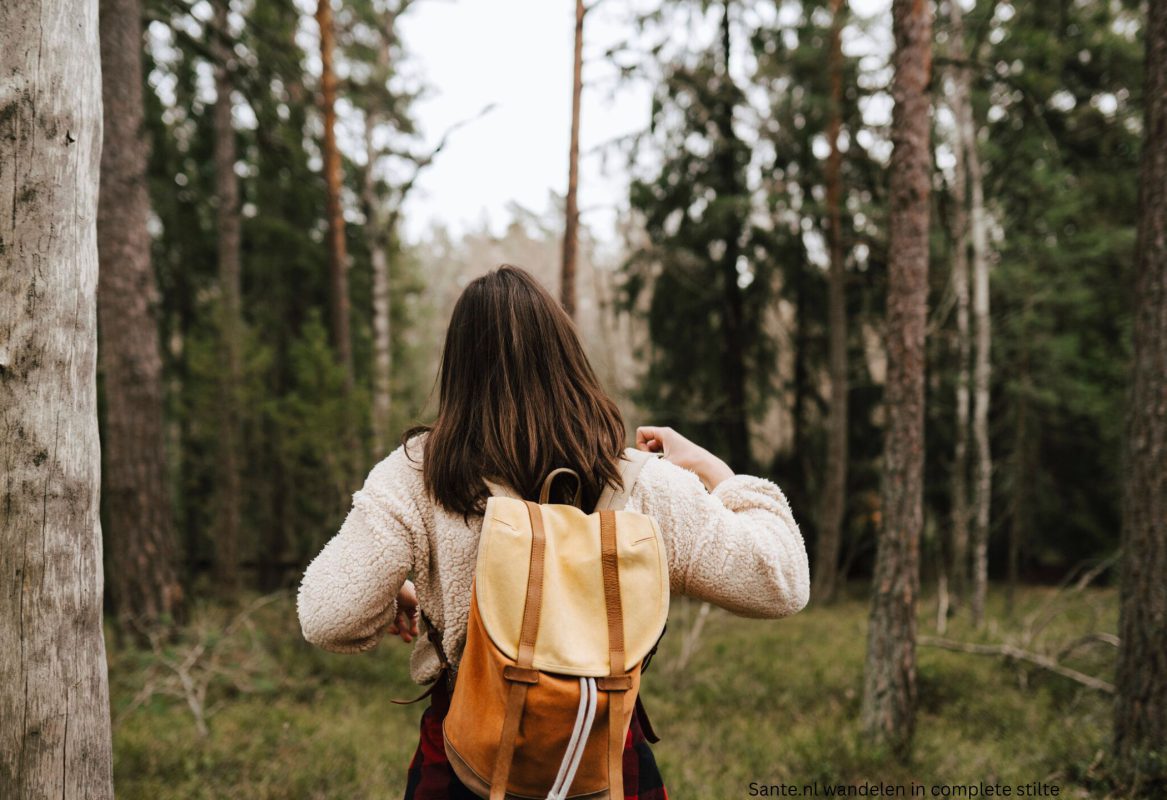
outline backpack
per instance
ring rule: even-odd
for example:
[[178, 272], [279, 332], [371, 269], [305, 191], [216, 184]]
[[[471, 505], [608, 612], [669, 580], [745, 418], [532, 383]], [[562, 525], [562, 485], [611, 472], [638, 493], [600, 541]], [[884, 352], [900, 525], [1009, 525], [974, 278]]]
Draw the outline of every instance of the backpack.
[[[491, 481], [478, 551], [465, 645], [443, 729], [446, 754], [456, 775], [473, 792], [491, 800], [539, 798], [623, 799], [623, 752], [633, 713], [638, 713], [650, 741], [656, 741], [638, 698], [641, 673], [663, 635], [669, 606], [669, 580], [665, 544], [657, 521], [648, 515], [622, 510], [642, 465], [654, 454], [628, 448], [620, 462], [624, 489], [618, 493], [607, 485], [592, 514], [579, 509], [581, 485], [578, 474], [567, 468], [554, 469], [543, 482], [538, 503], [521, 499]], [[565, 472], [577, 478], [573, 505], [547, 503], [553, 480]]]

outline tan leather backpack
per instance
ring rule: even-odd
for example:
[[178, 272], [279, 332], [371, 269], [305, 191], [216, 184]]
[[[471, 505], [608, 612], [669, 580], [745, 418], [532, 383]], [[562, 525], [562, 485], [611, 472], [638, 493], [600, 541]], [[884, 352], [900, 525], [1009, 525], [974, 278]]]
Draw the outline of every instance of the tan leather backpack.
[[[667, 557], [659, 526], [651, 516], [622, 510], [640, 469], [652, 454], [628, 448], [621, 462], [624, 490], [618, 494], [608, 485], [592, 514], [580, 510], [579, 475], [566, 468], [555, 469], [544, 480], [538, 504], [487, 481], [493, 495], [487, 501], [473, 585], [466, 641], [443, 730], [447, 755], [458, 778], [479, 796], [493, 800], [539, 798], [623, 799], [623, 751], [633, 712], [643, 713], [638, 699], [641, 671], [664, 631], [669, 601]], [[578, 482], [573, 505], [547, 503], [551, 484], [560, 473], [574, 474]]]

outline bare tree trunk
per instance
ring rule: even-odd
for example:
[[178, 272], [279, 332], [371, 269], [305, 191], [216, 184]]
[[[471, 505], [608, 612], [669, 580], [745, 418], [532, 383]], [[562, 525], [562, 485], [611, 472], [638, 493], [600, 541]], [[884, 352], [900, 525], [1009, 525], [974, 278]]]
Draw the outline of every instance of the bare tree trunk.
[[350, 305], [348, 293], [348, 262], [345, 237], [345, 228], [341, 200], [342, 180], [340, 155], [336, 140], [336, 78], [333, 66], [334, 34], [331, 0], [318, 0], [316, 14], [320, 37], [321, 65], [321, 105], [324, 119], [323, 152], [326, 193], [326, 213], [328, 225], [328, 250], [331, 298], [331, 333], [338, 360], [345, 370], [346, 388], [351, 390], [353, 381], [353, 369], [350, 327]]
[[1153, 787], [1167, 788], [1167, 658], [1167, 484], [1167, 4], [1151, 2], [1146, 30], [1144, 145], [1140, 169], [1138, 234], [1136, 243], [1132, 373], [1128, 399], [1123, 463], [1121, 596], [1113, 752], [1119, 773], [1136, 785], [1143, 781], [1148, 798]]
[[931, 5], [917, 0], [893, 0], [894, 58], [892, 138], [894, 145], [890, 168], [889, 211], [887, 337], [888, 369], [884, 403], [888, 422], [884, 435], [882, 490], [883, 523], [877, 551], [868, 634], [861, 715], [864, 731], [876, 746], [887, 746], [900, 760], [909, 756], [915, 721], [916, 687], [916, 607], [919, 588], [919, 543], [922, 525], [924, 430], [924, 336], [927, 308], [931, 156], [929, 119], [932, 28]]
[[[975, 523], [973, 533], [973, 580], [972, 615], [976, 628], [983, 628], [988, 582], [988, 547], [990, 516], [992, 464], [988, 424], [990, 393], [990, 357], [991, 329], [989, 291], [989, 262], [987, 220], [985, 212], [983, 172], [979, 156], [976, 123], [973, 117], [971, 99], [967, 99], [960, 110], [963, 117], [957, 128], [962, 132], [970, 195], [970, 225], [972, 248], [973, 290], [973, 309], [976, 343], [974, 378], [973, 432], [975, 447]], [[959, 2], [951, 4], [955, 25], [962, 22]]]
[[[952, 484], [951, 573], [951, 608], [955, 613], [967, 599], [969, 576], [968, 441], [970, 405], [970, 362], [971, 352], [970, 321], [969, 250], [971, 237], [969, 229], [967, 162], [965, 144], [970, 136], [961, 128], [972, 119], [969, 75], [966, 68], [957, 65], [950, 72], [954, 89], [951, 103], [957, 128], [953, 150], [955, 157], [951, 222], [954, 245], [952, 272], [956, 301], [958, 359], [956, 395], [956, 413]], [[963, 20], [962, 11], [957, 0], [949, 0], [950, 21], [949, 46], [952, 60], [959, 63], [965, 60]]]
[[105, 399], [105, 496], [109, 525], [110, 590], [119, 630], [144, 642], [150, 629], [180, 613], [183, 594], [177, 571], [177, 550], [168, 485], [163, 406], [162, 362], [156, 313], [158, 293], [151, 262], [149, 225], [150, 205], [146, 180], [148, 150], [143, 131], [142, 44], [141, 8], [138, 0], [103, 0], [100, 15], [104, 126], [98, 214], [100, 361]]
[[[1021, 341], [1020, 373], [1018, 379], [1015, 438], [1012, 456], [1012, 466], [1013, 472], [1008, 549], [1008, 576], [1005, 595], [1005, 615], [1012, 618], [1018, 578], [1020, 543], [1030, 525], [1029, 512], [1030, 507], [1029, 494], [1032, 471], [1029, 442], [1032, 438], [1029, 430], [1030, 358], [1027, 340], [1023, 335]], [[1028, 316], [1033, 305], [1027, 297], [1023, 313]]]
[[[744, 337], [745, 313], [742, 289], [739, 285], [738, 260], [742, 254], [741, 237], [746, 220], [740, 212], [730, 211], [725, 230], [725, 253], [721, 260], [723, 324], [722, 383], [726, 405], [723, 426], [730, 453], [729, 464], [737, 472], [752, 472], [746, 397], [746, 367], [744, 357], [745, 341]], [[714, 120], [722, 146], [714, 156], [720, 183], [718, 194], [733, 205], [745, 192], [733, 148], [737, 138], [733, 126], [733, 104], [724, 98], [715, 103]], [[730, 0], [724, 0], [721, 24], [722, 61], [719, 76], [727, 83], [731, 82], [730, 63], [731, 45]]]
[[569, 177], [565, 205], [565, 219], [561, 279], [561, 303], [568, 314], [574, 318], [576, 314], [576, 270], [578, 247], [578, 187], [580, 112], [582, 88], [582, 60], [585, 8], [583, 0], [576, 0], [572, 105], [572, 115], [569, 154]]
[[100, 457], [96, 393], [98, 249], [96, 228], [102, 124], [98, 3], [94, 0], [5, 0], [0, 6], [0, 187], [0, 322], [0, 461], [5, 466], [0, 495], [0, 678], [0, 798], [113, 798], [108, 684], [101, 612], [103, 577], [100, 517]]
[[240, 439], [243, 328], [241, 290], [241, 230], [238, 177], [235, 172], [236, 144], [232, 116], [232, 103], [234, 60], [232, 53], [229, 25], [230, 0], [213, 0], [215, 72], [216, 99], [213, 108], [214, 143], [213, 147], [216, 193], [217, 250], [221, 296], [219, 330], [224, 368], [220, 376], [220, 392], [218, 441], [220, 462], [216, 476], [215, 543], [215, 575], [221, 591], [231, 594], [239, 589], [240, 535], [242, 499]]
[[377, 113], [370, 110], [367, 114], [365, 136], [367, 162], [362, 191], [366, 217], [365, 231], [371, 258], [372, 274], [373, 350], [373, 387], [372, 408], [373, 454], [378, 461], [388, 453], [388, 428], [390, 419], [392, 366], [389, 271], [384, 224], [378, 211], [373, 172], [377, 157], [372, 138], [380, 119]]
[[826, 466], [816, 558], [815, 586], [812, 592], [819, 602], [829, 602], [834, 599], [838, 577], [838, 562], [843, 522], [845, 516], [848, 449], [848, 409], [846, 271], [842, 224], [842, 157], [838, 141], [841, 132], [842, 112], [842, 72], [841, 33], [847, 8], [843, 0], [831, 0], [832, 23], [829, 48], [830, 93], [831, 107], [828, 134], [831, 147], [826, 170], [829, 246], [830, 256], [828, 309], [829, 331], [829, 366], [831, 381], [831, 396], [828, 420]]

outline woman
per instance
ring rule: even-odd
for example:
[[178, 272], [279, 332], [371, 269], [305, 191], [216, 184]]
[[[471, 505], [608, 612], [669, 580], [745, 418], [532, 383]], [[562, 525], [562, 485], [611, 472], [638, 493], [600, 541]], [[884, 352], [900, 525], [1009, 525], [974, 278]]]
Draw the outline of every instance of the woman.
[[[400, 446], [371, 470], [340, 530], [306, 570], [298, 596], [298, 612], [305, 639], [329, 651], [353, 653], [369, 650], [387, 633], [415, 643], [411, 656], [411, 676], [419, 683], [433, 683], [441, 667], [434, 642], [418, 636], [417, 607], [437, 632], [449, 663], [456, 668], [464, 646], [472, 580], [489, 479], [534, 499], [545, 476], [556, 467], [574, 468], [583, 479], [582, 508], [592, 509], [607, 482], [620, 487], [618, 461], [626, 440], [621, 413], [596, 380], [570, 317], [528, 272], [506, 264], [471, 282], [457, 301], [448, 328], [440, 370], [440, 399], [435, 423], [405, 431]], [[775, 619], [801, 611], [809, 599], [809, 564], [803, 541], [783, 491], [768, 479], [735, 473], [721, 460], [669, 428], [639, 427], [635, 446], [664, 455], [644, 464], [625, 508], [654, 516], [666, 541], [671, 591], [706, 600], [743, 616]], [[454, 776], [443, 751], [441, 725], [450, 696], [444, 681], [436, 685], [421, 723], [421, 741], [410, 766], [406, 799], [475, 798]], [[634, 714], [624, 753], [626, 798], [668, 798], [651, 751]]]

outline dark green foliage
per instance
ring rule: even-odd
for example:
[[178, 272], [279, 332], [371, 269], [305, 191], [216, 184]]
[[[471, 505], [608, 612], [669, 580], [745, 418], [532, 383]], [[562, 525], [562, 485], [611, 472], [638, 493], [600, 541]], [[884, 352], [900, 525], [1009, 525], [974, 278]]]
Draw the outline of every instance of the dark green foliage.
[[[243, 310], [246, 326], [242, 393], [243, 465], [243, 537], [240, 556], [250, 584], [273, 588], [294, 580], [302, 566], [337, 529], [356, 489], [372, 464], [369, 442], [370, 316], [369, 262], [361, 225], [349, 223], [356, 388], [348, 398], [321, 321], [327, 306], [327, 262], [323, 239], [324, 183], [312, 159], [316, 157], [314, 80], [294, 36], [302, 14], [291, 4], [263, 1], [233, 8], [244, 15], [242, 27], [232, 31], [240, 66], [236, 73], [236, 122], [241, 181]], [[163, 340], [177, 511], [185, 545], [189, 580], [197, 583], [213, 561], [221, 365], [214, 320], [219, 296], [212, 161], [211, 100], [197, 73], [211, 62], [202, 38], [213, 33], [183, 7], [156, 5], [147, 12], [165, 31], [169, 46], [147, 49], [151, 198], [159, 226], [154, 237], [154, 258], [160, 286], [159, 326]], [[395, 431], [412, 421], [424, 399], [413, 348], [397, 336], [393, 358], [400, 377], [394, 384]], [[422, 290], [413, 260], [401, 248], [391, 248], [392, 326], [399, 331], [410, 327], [412, 297]], [[410, 96], [384, 90], [383, 95], [398, 111], [388, 120], [411, 132], [404, 115]], [[344, 444], [345, 419], [354, 420], [359, 442], [355, 451]], [[359, 192], [358, 169], [346, 163], [346, 176]]]
[[[1004, 576], [1007, 536], [1015, 521], [1022, 534], [1021, 574], [1048, 580], [1079, 561], [1109, 553], [1117, 543], [1120, 434], [1129, 351], [1129, 286], [1141, 104], [1141, 21], [1134, 5], [1101, 2], [1026, 4], [980, 2], [965, 16], [991, 241], [992, 376], [990, 433], [994, 459], [990, 575]], [[804, 535], [813, 543], [825, 448], [827, 351], [825, 248], [829, 6], [821, 0], [787, 0], [772, 7], [743, 1], [731, 4], [733, 31], [750, 45], [731, 82], [724, 81], [717, 35], [721, 4], [668, 2], [641, 21], [646, 35], [678, 29], [679, 16], [693, 11], [705, 50], [662, 38], [631, 74], [654, 74], [653, 129], [633, 155], [642, 163], [647, 141], [655, 168], [632, 182], [629, 203], [644, 219], [648, 244], [632, 252], [625, 267], [625, 305], [645, 314], [651, 339], [640, 398], [658, 424], [671, 424], [721, 453], [728, 454], [723, 264], [716, 256], [735, 225], [751, 283], [744, 290], [749, 429], [784, 443], [758, 469], [781, 483], [800, 514]], [[850, 384], [848, 509], [843, 558], [862, 570], [877, 517], [882, 391], [869, 356], [882, 331], [885, 298], [887, 129], [869, 122], [871, 109], [887, 103], [888, 68], [875, 47], [863, 58], [851, 43], [880, 21], [852, 17], [844, 37], [844, 239], [847, 254]], [[929, 309], [926, 462], [927, 547], [949, 524], [957, 368], [947, 192], [936, 191]], [[765, 414], [776, 407], [788, 414], [790, 430], [766, 430]], [[946, 28], [941, 17], [935, 74], [939, 100]], [[937, 116], [936, 142], [950, 141], [950, 121]], [[734, 109], [733, 135], [717, 122], [726, 107]], [[945, 189], [945, 169], [938, 160], [935, 187]], [[782, 325], [762, 322], [786, 308]]]
[[647, 318], [653, 345], [638, 400], [650, 410], [656, 424], [676, 426], [730, 460], [739, 471], [753, 471], [752, 457], [742, 446], [747, 417], [755, 416], [768, 387], [760, 380], [775, 354], [763, 330], [764, 312], [773, 300], [772, 272], [775, 261], [773, 238], [757, 228], [751, 218], [753, 204], [748, 176], [752, 152], [737, 130], [737, 120], [746, 99], [726, 69], [731, 30], [725, 17], [716, 43], [694, 58], [682, 56], [666, 67], [654, 98], [653, 129], [659, 141], [662, 163], [658, 172], [632, 181], [630, 203], [642, 215], [649, 245], [632, 254], [625, 267], [624, 307], [635, 308], [648, 293]]
[[[986, 197], [1001, 225], [991, 283], [994, 327], [992, 445], [1000, 460], [994, 483], [994, 528], [1004, 529], [1015, 512], [1026, 522], [1022, 558], [1036, 568], [1056, 568], [1114, 550], [1118, 541], [1119, 457], [1127, 369], [1130, 361], [1129, 317], [1141, 108], [1141, 41], [1138, 16], [1115, 3], [1012, 4], [1013, 17], [999, 25], [1001, 41], [982, 45], [984, 69], [975, 76], [977, 119], [988, 122], [981, 150], [986, 164]], [[983, 18], [973, 18], [972, 31], [984, 26]]]

